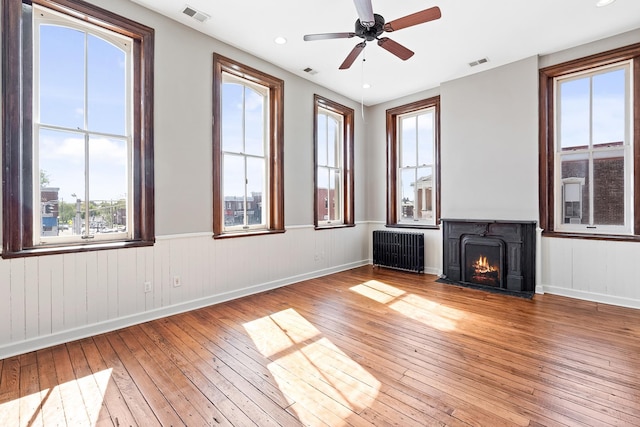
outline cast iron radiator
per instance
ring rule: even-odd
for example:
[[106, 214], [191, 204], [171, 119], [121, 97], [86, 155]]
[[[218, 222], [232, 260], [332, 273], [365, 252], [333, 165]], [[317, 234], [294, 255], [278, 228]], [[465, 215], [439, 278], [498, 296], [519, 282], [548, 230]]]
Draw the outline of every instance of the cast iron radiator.
[[421, 273], [424, 271], [424, 235], [421, 233], [398, 232], [390, 231], [377, 230], [373, 232], [373, 265], [374, 265]]

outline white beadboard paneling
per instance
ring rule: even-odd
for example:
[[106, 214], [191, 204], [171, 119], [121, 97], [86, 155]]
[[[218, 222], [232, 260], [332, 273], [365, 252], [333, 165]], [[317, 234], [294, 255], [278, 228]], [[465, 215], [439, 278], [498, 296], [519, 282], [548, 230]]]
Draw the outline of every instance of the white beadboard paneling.
[[11, 283], [9, 295], [11, 302], [11, 341], [18, 341], [25, 340], [25, 259], [14, 259], [10, 260], [11, 266], [10, 283]]
[[[51, 329], [52, 333], [58, 333], [65, 330], [65, 290], [64, 285], [65, 281], [64, 276], [64, 268], [65, 256], [61, 255], [56, 255], [50, 271], [51, 277]], [[46, 304], [46, 301], [41, 300], [40, 304]]]
[[39, 277], [38, 258], [34, 257], [25, 259], [25, 279], [24, 283], [25, 303], [25, 335], [26, 339], [33, 339], [39, 335], [39, 298], [40, 294], [38, 285], [39, 281]]
[[90, 324], [98, 322], [100, 318], [99, 313], [99, 307], [103, 303], [100, 297], [98, 278], [98, 262], [97, 260], [98, 252], [89, 252], [83, 255], [86, 265], [85, 277], [86, 283], [87, 321], [85, 322]]
[[136, 306], [135, 312], [138, 313], [146, 311], [146, 295], [144, 291], [144, 283], [146, 279], [146, 258], [142, 249], [144, 248], [138, 248], [134, 249], [136, 254], [136, 262], [135, 266], [136, 272], [134, 280], [131, 284], [132, 290], [135, 294]]
[[118, 317], [125, 317], [136, 313], [136, 299], [134, 283], [136, 279], [136, 254], [135, 249], [118, 251], [117, 262], [117, 282], [118, 296], [117, 300], [118, 310]]
[[52, 317], [53, 285], [52, 280], [53, 272], [56, 268], [55, 263], [61, 261], [61, 257], [57, 256], [52, 256], [48, 257], [38, 257], [38, 300], [39, 305], [38, 310], [38, 317], [39, 325], [38, 330], [40, 335], [52, 334]]
[[0, 343], [7, 343], [11, 341], [11, 315], [12, 311], [11, 302], [11, 296], [10, 261], [0, 259]]
[[542, 243], [543, 265], [543, 285], [545, 292], [558, 294], [606, 303], [635, 307], [640, 307], [640, 295], [638, 277], [639, 270], [637, 261], [640, 257], [640, 245], [632, 242], [623, 242], [579, 239], [543, 238]]
[[89, 324], [88, 316], [89, 318], [88, 302], [89, 298], [88, 294], [87, 269], [87, 257], [88, 253], [79, 253], [73, 254], [75, 273], [75, 290], [72, 297], [67, 301], [74, 301], [73, 305], [65, 307], [65, 310], [75, 310], [76, 314], [75, 318], [76, 326], [81, 327], [79, 326]]
[[96, 293], [99, 303], [96, 309], [98, 322], [102, 322], [109, 319], [109, 255], [109, 251], [96, 251], [96, 273], [95, 277], [96, 283]]
[[74, 253], [63, 255], [63, 298], [62, 303], [63, 325], [63, 329], [71, 329], [78, 326], [77, 321], [77, 313], [75, 308], [76, 302], [76, 298], [82, 291], [76, 287], [76, 273], [75, 266], [76, 254]]
[[119, 256], [117, 251], [106, 251], [107, 255], [107, 298], [106, 303], [108, 307], [108, 319], [114, 319], [118, 317], [119, 309], [118, 280], [119, 276], [118, 271], [118, 260]]

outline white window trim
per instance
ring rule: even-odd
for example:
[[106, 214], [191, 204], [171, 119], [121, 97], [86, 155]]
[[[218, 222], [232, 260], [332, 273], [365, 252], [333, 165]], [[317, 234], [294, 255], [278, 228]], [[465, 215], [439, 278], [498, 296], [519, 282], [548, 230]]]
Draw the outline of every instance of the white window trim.
[[[336, 155], [336, 166], [323, 165], [317, 164], [316, 167], [327, 171], [337, 171], [339, 176], [337, 182], [338, 186], [334, 191], [334, 199], [337, 206], [331, 210], [330, 206], [328, 210], [336, 212], [338, 216], [334, 219], [328, 219], [326, 220], [318, 218], [318, 226], [335, 226], [344, 224], [344, 210], [343, 206], [344, 192], [344, 162], [343, 158], [344, 154], [344, 116], [319, 105], [318, 108], [318, 114], [322, 114], [326, 116], [335, 119], [337, 123], [336, 131], [336, 145], [334, 148]], [[327, 161], [329, 156], [328, 151], [329, 149], [327, 140]]]
[[[33, 242], [34, 246], [83, 243], [89, 240], [93, 242], [102, 242], [119, 241], [131, 239], [134, 234], [133, 225], [134, 216], [131, 212], [133, 204], [133, 156], [132, 137], [133, 103], [132, 84], [133, 72], [132, 68], [133, 42], [130, 38], [121, 35], [41, 6], [34, 3], [33, 41], [34, 39], [33, 78], [34, 95], [33, 100], [33, 158], [34, 164], [39, 166], [33, 168], [33, 207], [40, 207], [40, 196], [39, 137], [41, 129], [77, 133], [85, 138], [85, 148], [88, 144], [88, 139], [92, 137], [101, 137], [117, 139], [126, 141], [127, 153], [127, 163], [126, 167], [127, 181], [127, 190], [124, 196], [126, 207], [126, 232], [119, 232], [90, 234], [87, 226], [83, 235], [57, 236], [43, 236], [38, 232], [34, 232], [41, 229], [42, 219], [40, 209], [35, 209], [32, 216], [33, 226]], [[40, 69], [39, 63], [40, 53], [40, 37], [37, 33], [41, 25], [55, 25], [75, 29], [84, 33], [93, 35], [110, 43], [125, 53], [125, 69], [127, 73], [125, 80], [125, 96], [127, 100], [125, 107], [125, 135], [118, 135], [92, 131], [87, 129], [85, 113], [85, 129], [74, 129], [40, 123], [40, 99], [39, 95]], [[82, 196], [87, 206], [89, 189], [85, 184], [85, 192]], [[87, 111], [86, 104], [87, 100], [85, 92], [84, 104], [84, 110]], [[87, 208], [84, 213], [87, 217]]]
[[[262, 215], [260, 224], [248, 224], [229, 226], [223, 223], [222, 229], [226, 233], [267, 230], [269, 222], [269, 210], [265, 209], [269, 204], [269, 195], [267, 189], [270, 174], [268, 169], [269, 167], [269, 119], [270, 115], [269, 106], [269, 88], [233, 74], [223, 71], [221, 85], [231, 83], [250, 88], [264, 97], [263, 120], [263, 148], [264, 156], [259, 156], [248, 154], [241, 152], [232, 152], [221, 149], [221, 164], [222, 168], [221, 177], [221, 189], [223, 193], [223, 198], [225, 197], [224, 192], [224, 163], [225, 155], [231, 155], [243, 157], [245, 168], [245, 176], [244, 199], [242, 203], [242, 208], [244, 212], [245, 223], [247, 218], [248, 204], [248, 197], [246, 183], [247, 178], [246, 165], [247, 158], [252, 158], [263, 159], [265, 167], [264, 172], [261, 205], [262, 205], [261, 212]], [[222, 206], [225, 206], [226, 200], [223, 200]], [[224, 218], [225, 213], [223, 208], [222, 217]], [[220, 146], [224, 147], [224, 140]], [[244, 131], [244, 122], [243, 124], [243, 133]]]
[[[612, 234], [625, 235], [634, 235], [633, 224], [634, 214], [633, 209], [634, 181], [633, 150], [634, 144], [633, 137], [634, 133], [632, 116], [633, 112], [633, 60], [631, 59], [592, 69], [558, 76], [553, 79], [553, 89], [555, 110], [554, 125], [555, 134], [554, 139], [554, 214], [555, 230], [559, 232], [598, 234], [608, 235]], [[560, 132], [561, 128], [559, 118], [561, 113], [559, 91], [560, 83], [587, 77], [592, 77], [603, 72], [609, 72], [616, 69], [625, 69], [625, 103], [626, 107], [625, 122], [625, 140], [622, 147], [594, 149], [590, 147], [583, 150], [572, 151], [571, 154], [587, 154], [591, 163], [594, 153], [600, 152], [624, 150], [625, 184], [625, 207], [624, 218], [625, 224], [621, 226], [593, 224], [593, 207], [588, 208], [591, 216], [589, 224], [564, 224], [563, 211], [563, 184], [561, 163], [562, 157]], [[593, 191], [593, 168], [589, 167], [590, 194], [589, 201], [592, 205], [594, 200]]]

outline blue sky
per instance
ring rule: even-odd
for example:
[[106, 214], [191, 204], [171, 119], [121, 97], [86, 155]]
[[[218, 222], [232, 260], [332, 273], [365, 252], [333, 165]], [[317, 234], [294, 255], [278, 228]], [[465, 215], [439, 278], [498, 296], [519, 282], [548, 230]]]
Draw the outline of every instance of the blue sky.
[[[89, 130], [114, 135], [124, 135], [126, 126], [125, 73], [125, 53], [113, 44], [92, 35], [85, 38], [85, 33], [72, 29], [51, 25], [41, 25], [40, 30], [39, 80], [40, 88], [39, 123], [69, 128], [69, 132], [45, 129], [40, 132], [39, 169], [45, 171], [50, 181], [50, 187], [60, 187], [59, 197], [66, 201], [73, 201], [72, 193], [84, 200], [84, 180], [85, 148], [83, 134], [71, 130], [85, 128], [85, 121]], [[127, 192], [126, 178], [127, 164], [127, 147], [125, 138], [95, 136], [90, 139], [89, 147], [90, 179], [90, 200], [115, 200], [124, 198]], [[87, 77], [85, 82], [85, 40], [87, 44], [86, 66]], [[85, 85], [88, 98], [86, 109], [84, 103]]]

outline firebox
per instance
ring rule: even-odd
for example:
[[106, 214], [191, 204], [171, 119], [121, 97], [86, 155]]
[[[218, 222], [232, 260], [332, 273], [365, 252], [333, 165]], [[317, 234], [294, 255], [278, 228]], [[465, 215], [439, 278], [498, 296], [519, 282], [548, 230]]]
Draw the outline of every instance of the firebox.
[[459, 220], [443, 219], [443, 274], [442, 279], [446, 282], [450, 282], [518, 293], [532, 293], [535, 288], [535, 222], [496, 221], [480, 220]]
[[505, 260], [504, 242], [498, 238], [475, 236], [465, 236], [462, 240], [462, 281], [474, 284], [504, 288], [503, 276]]

